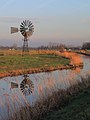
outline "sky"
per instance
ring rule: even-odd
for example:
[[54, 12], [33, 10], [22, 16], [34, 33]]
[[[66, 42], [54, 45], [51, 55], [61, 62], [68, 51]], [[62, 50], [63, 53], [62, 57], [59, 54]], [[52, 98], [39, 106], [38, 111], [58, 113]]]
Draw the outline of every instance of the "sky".
[[32, 47], [36, 47], [42, 45], [46, 45], [50, 43], [50, 42], [55, 43], [62, 43], [68, 45], [76, 45], [74, 46], [82, 45], [84, 41], [85, 42], [90, 42], [90, 0], [0, 0], [0, 47], [1, 45], [6, 46], [10, 46], [14, 44], [15, 43], [17, 43], [18, 46], [21, 46], [23, 37], [20, 33], [20, 32], [12, 34], [10, 34], [10, 27], [12, 26], [17, 27], [19, 28], [22, 21], [26, 19], [31, 20], [34, 25], [34, 31], [33, 35], [29, 38], [29, 45]]

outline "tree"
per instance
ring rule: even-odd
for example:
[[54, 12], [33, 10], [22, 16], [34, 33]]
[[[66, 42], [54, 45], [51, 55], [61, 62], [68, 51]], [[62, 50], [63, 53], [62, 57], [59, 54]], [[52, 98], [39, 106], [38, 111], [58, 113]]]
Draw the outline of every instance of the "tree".
[[90, 50], [90, 42], [85, 42], [84, 44], [83, 42], [82, 49], [86, 49]]

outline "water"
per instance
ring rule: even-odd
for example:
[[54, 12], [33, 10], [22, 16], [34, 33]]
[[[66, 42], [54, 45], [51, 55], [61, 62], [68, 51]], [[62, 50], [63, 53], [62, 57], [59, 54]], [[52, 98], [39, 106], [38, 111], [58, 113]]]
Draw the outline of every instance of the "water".
[[83, 68], [77, 68], [73, 70], [58, 70], [46, 73], [45, 72], [41, 73], [27, 75], [29, 76], [26, 78], [30, 79], [25, 82], [25, 81], [23, 76], [10, 77], [6, 77], [0, 80], [0, 120], [5, 119], [10, 115], [11, 115], [12, 111], [19, 108], [20, 106], [31, 105], [31, 106], [34, 105], [35, 101], [37, 101], [42, 95], [51, 94], [52, 90], [65, 89], [71, 85], [77, 83], [77, 80], [80, 80], [80, 76], [84, 76], [88, 73], [90, 73], [90, 57], [84, 56], [82, 56], [84, 64]]

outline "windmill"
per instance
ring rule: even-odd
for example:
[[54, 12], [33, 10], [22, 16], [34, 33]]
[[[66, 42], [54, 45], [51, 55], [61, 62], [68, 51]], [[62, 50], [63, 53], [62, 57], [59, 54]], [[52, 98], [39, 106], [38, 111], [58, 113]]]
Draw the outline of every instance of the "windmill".
[[[11, 34], [16, 33], [20, 31], [20, 32], [23, 36], [24, 37], [23, 42], [23, 48], [22, 53], [23, 55], [28, 53], [29, 52], [28, 45], [28, 38], [33, 34], [34, 30], [34, 26], [31, 21], [27, 20], [23, 21], [22, 21], [20, 25], [20, 29], [19, 29], [15, 27], [11, 27]], [[33, 82], [31, 81], [30, 80], [27, 74], [24, 74], [23, 78], [24, 76], [24, 78], [20, 85], [20, 88], [24, 95], [28, 95], [31, 94], [34, 88]], [[17, 84], [13, 82], [11, 82], [11, 88], [18, 88], [18, 84]]]
[[22, 21], [20, 25], [20, 29], [19, 29], [15, 27], [11, 27], [11, 34], [15, 33], [19, 31], [20, 31], [24, 38], [23, 41], [23, 52], [22, 50], [23, 54], [27, 54], [25, 53], [29, 52], [28, 45], [28, 38], [33, 34], [34, 30], [34, 26], [31, 21], [27, 20], [24, 21]]

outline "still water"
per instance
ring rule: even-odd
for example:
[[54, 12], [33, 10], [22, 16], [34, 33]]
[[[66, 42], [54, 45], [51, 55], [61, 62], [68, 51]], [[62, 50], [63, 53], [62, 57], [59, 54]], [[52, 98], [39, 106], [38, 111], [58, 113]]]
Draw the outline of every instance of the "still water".
[[31, 106], [34, 105], [35, 101], [39, 100], [40, 97], [42, 97], [42, 95], [51, 94], [52, 90], [65, 89], [71, 85], [77, 83], [77, 80], [81, 80], [80, 79], [81, 76], [85, 76], [86, 74], [90, 73], [90, 57], [85, 56], [81, 56], [83, 60], [84, 65], [83, 68], [77, 68], [73, 70], [58, 70], [50, 72], [46, 72], [34, 74], [30, 74], [27, 76], [25, 81], [25, 76], [7, 77], [4, 78], [0, 80], [0, 120], [6, 119], [11, 113], [11, 111], [15, 111], [14, 110], [19, 108], [20, 106], [31, 105]]

